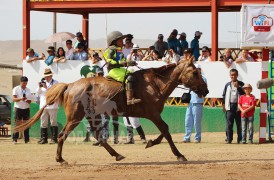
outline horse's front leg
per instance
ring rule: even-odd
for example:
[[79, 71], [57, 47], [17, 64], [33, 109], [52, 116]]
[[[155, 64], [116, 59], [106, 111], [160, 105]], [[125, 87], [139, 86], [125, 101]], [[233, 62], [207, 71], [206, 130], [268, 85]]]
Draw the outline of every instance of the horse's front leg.
[[67, 164], [67, 163], [62, 157], [62, 149], [64, 142], [68, 136], [71, 131], [80, 123], [83, 118], [85, 113], [84, 112], [83, 107], [81, 104], [77, 103], [75, 108], [73, 108], [73, 106], [69, 104], [65, 104], [65, 109], [67, 120], [65, 127], [62, 130], [58, 136], [58, 144], [56, 157], [56, 161], [62, 164]]
[[[157, 126], [161, 133], [166, 139], [167, 140], [174, 155], [177, 156], [178, 161], [187, 161], [187, 160], [178, 150], [173, 141], [168, 129], [168, 125], [164, 122], [160, 115], [157, 117], [150, 118], [153, 123]], [[159, 138], [160, 139], [161, 134], [156, 140]]]

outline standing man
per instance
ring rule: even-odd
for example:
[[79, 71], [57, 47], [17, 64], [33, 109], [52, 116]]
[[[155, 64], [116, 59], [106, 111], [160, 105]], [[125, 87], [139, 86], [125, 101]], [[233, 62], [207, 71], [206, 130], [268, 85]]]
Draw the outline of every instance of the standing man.
[[[187, 108], [185, 119], [185, 132], [184, 141], [185, 143], [189, 143], [190, 141], [193, 125], [194, 125], [195, 133], [195, 143], [200, 143], [201, 141], [201, 134], [202, 116], [203, 108], [204, 98], [200, 98], [195, 92], [191, 91], [191, 99], [189, 104]], [[201, 75], [201, 68], [199, 64], [195, 64], [199, 74], [200, 73]], [[202, 76], [203, 79], [205, 83], [207, 82], [205, 77]]]
[[238, 145], [240, 143], [242, 139], [241, 128], [241, 116], [240, 111], [238, 108], [238, 101], [240, 96], [245, 94], [242, 88], [245, 84], [241, 81], [237, 80], [238, 76], [238, 72], [235, 68], [230, 70], [230, 75], [231, 81], [226, 84], [223, 93], [223, 100], [222, 104], [223, 110], [226, 114], [226, 128], [227, 144], [231, 144], [231, 143], [233, 139], [233, 130], [234, 118], [236, 123], [237, 129], [237, 134], [238, 136], [237, 141]]
[[162, 58], [164, 55], [165, 51], [169, 50], [168, 49], [168, 43], [162, 39], [164, 39], [164, 38], [163, 34], [159, 34], [158, 36], [158, 40], [154, 43], [155, 51], [156, 49], [159, 53], [159, 58]]
[[[25, 121], [29, 119], [30, 115], [30, 106], [31, 100], [29, 100], [26, 98], [30, 95], [31, 95], [30, 89], [26, 87], [28, 82], [28, 78], [26, 76], [22, 76], [20, 81], [20, 85], [19, 85], [14, 88], [13, 89], [12, 96], [13, 94], [14, 108], [14, 113], [15, 125], [19, 124], [20, 121], [23, 120]], [[27, 130], [24, 130], [24, 137], [25, 143], [28, 143], [29, 141], [29, 129], [25, 129]], [[12, 134], [13, 143], [16, 144], [19, 136], [19, 132], [17, 132]]]
[[169, 48], [174, 47], [175, 52], [178, 54], [180, 54], [181, 50], [181, 45], [179, 39], [177, 39], [178, 32], [177, 29], [173, 29], [173, 30], [169, 36], [168, 40], [167, 38], [168, 45], [168, 49], [171, 49]]
[[186, 40], [186, 33], [182, 32], [180, 35], [179, 40], [180, 40], [182, 51], [181, 49], [180, 55], [183, 56], [184, 54], [184, 50], [188, 49], [188, 42]]
[[[50, 120], [51, 128], [51, 135], [52, 133], [51, 140], [51, 144], [53, 144], [57, 143], [57, 139], [58, 129], [57, 118], [58, 104], [56, 101], [55, 103], [51, 105], [47, 105], [41, 116], [41, 137], [40, 141], [37, 142], [40, 144], [47, 144], [48, 142], [48, 129], [47, 131], [48, 124], [48, 120]], [[37, 93], [40, 98], [40, 108], [43, 108], [46, 104], [46, 92], [54, 85], [58, 83], [58, 81], [57, 81], [52, 78], [53, 74], [50, 68], [46, 68], [44, 72], [44, 79], [42, 79], [37, 90]]]
[[198, 31], [195, 32], [195, 36], [194, 38], [191, 42], [190, 48], [192, 49], [192, 52], [195, 59], [195, 61], [197, 61], [200, 55], [199, 48], [199, 40], [202, 34], [202, 32]]
[[74, 49], [77, 53], [78, 48], [78, 44], [80, 43], [84, 46], [84, 50], [87, 51], [88, 46], [87, 48], [87, 42], [84, 38], [82, 33], [81, 32], [77, 32], [75, 36], [76, 36], [77, 40], [74, 45]]

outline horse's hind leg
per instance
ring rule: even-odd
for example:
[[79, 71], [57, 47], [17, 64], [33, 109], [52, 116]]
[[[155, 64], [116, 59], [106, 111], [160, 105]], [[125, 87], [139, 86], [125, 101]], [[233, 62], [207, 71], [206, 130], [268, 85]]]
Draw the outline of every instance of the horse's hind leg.
[[160, 144], [164, 136], [162, 135], [164, 134], [160, 134], [155, 140], [149, 140], [147, 143], [147, 144], [145, 148], [149, 148], [155, 145], [156, 145]]
[[89, 121], [92, 131], [93, 129], [95, 139], [99, 142], [100, 142], [100, 145], [104, 147], [109, 153], [111, 156], [115, 156], [117, 162], [118, 161], [119, 161], [125, 158], [125, 157], [117, 153], [107, 142], [102, 139], [102, 123], [101, 119], [96, 119], [93, 121]]
[[75, 106], [77, 107], [65, 106], [65, 108], [67, 120], [65, 127], [62, 130], [58, 136], [58, 144], [56, 157], [56, 161], [62, 164], [67, 164], [67, 163], [62, 157], [62, 149], [64, 142], [68, 136], [71, 131], [80, 123], [83, 118], [85, 113], [84, 112], [83, 107], [81, 104], [77, 103]]
[[[156, 118], [153, 118], [151, 119], [153, 123], [157, 126], [161, 133], [166, 139], [167, 140], [174, 155], [177, 156], [178, 161], [187, 161], [187, 160], [178, 150], [173, 141], [168, 129], [168, 125], [164, 122], [162, 118], [160, 116]], [[159, 138], [161, 136], [160, 134]]]

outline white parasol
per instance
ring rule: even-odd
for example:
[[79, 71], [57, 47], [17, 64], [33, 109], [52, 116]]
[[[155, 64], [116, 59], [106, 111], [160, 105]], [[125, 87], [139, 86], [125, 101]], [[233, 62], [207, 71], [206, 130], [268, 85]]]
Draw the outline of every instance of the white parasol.
[[53, 34], [48, 38], [44, 41], [47, 43], [62, 42], [67, 40], [75, 38], [75, 35], [69, 32], [60, 32]]

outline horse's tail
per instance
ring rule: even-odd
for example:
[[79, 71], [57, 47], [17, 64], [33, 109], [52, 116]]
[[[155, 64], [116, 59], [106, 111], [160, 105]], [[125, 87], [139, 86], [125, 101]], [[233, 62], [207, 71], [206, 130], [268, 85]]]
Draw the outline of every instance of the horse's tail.
[[46, 93], [47, 106], [48, 105], [50, 105], [54, 103], [54, 102], [58, 102], [60, 105], [63, 104], [64, 97], [64, 93], [67, 89], [68, 88], [68, 84], [64, 83], [59, 83], [55, 85], [50, 88]]
[[64, 93], [66, 90], [68, 86], [68, 84], [63, 83], [59, 83], [53, 86], [47, 91], [46, 96], [46, 101], [47, 99], [46, 105], [42, 108], [30, 119], [27, 122], [15, 127], [14, 130], [15, 132], [22, 131], [29, 128], [30, 127], [38, 121], [47, 105], [50, 105], [54, 103], [54, 102], [58, 102], [59, 104], [63, 104], [64, 97]]

